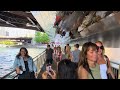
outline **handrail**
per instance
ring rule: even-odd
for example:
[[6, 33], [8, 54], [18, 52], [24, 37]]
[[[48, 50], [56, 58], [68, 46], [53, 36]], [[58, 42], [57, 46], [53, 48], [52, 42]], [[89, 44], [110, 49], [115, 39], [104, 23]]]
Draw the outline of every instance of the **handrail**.
[[14, 70], [4, 76], [0, 78], [1, 79], [2, 79], [8, 76], [14, 72], [16, 71]]
[[[4, 76], [2, 77], [0, 77], [0, 79], [3, 79], [7, 77], [11, 74], [15, 72], [15, 70], [12, 71]], [[44, 51], [33, 58], [33, 60], [39, 56], [41, 56], [45, 51], [44, 49]], [[18, 76], [19, 75], [17, 75], [13, 77], [13, 79]], [[34, 63], [36, 61], [35, 59]]]
[[120, 64], [112, 61], [109, 61], [114, 64], [120, 65]]
[[117, 62], [110, 61], [110, 63], [114, 65], [114, 64], [119, 66], [118, 67], [117, 69], [116, 67], [111, 65], [113, 73], [115, 77], [115, 79], [119, 79], [120, 67], [120, 63], [115, 63]]

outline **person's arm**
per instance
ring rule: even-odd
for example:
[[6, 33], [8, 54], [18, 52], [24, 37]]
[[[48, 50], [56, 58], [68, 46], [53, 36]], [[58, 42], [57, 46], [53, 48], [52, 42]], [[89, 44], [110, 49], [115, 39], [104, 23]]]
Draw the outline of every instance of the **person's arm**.
[[42, 73], [42, 79], [47, 79], [47, 75], [48, 75], [47, 71], [46, 71]]
[[73, 61], [73, 51], [72, 53], [71, 51], [70, 56], [71, 61]]
[[42, 79], [48, 79], [47, 76], [49, 75], [52, 79], [56, 79], [56, 72], [55, 71], [51, 69], [52, 73], [52, 75], [50, 72], [46, 71], [42, 73]]
[[54, 60], [54, 50], [52, 48], [52, 57]]
[[54, 61], [54, 48], [53, 50], [52, 57]]
[[62, 54], [61, 52], [60, 59], [61, 61], [62, 59]]
[[78, 69], [78, 79], [88, 79], [88, 73], [81, 65]]
[[71, 51], [70, 54], [69, 58], [72, 62], [73, 61], [73, 57]]
[[52, 79], [56, 79], [57, 77], [56, 78], [56, 73], [52, 68], [51, 71], [52, 73], [49, 72], [48, 74], [50, 75]]
[[18, 64], [18, 59], [16, 57], [13, 65], [13, 69], [16, 70], [16, 74], [20, 74], [20, 70]]
[[45, 55], [46, 55], [47, 58], [47, 49], [44, 51], [46, 51]]
[[111, 67], [109, 58], [107, 56], [108, 66], [109, 66], [107, 72], [111, 74], [112, 78], [115, 79], [115, 77], [112, 70], [112, 67]]
[[54, 61], [54, 50], [52, 48], [52, 58]]
[[38, 77], [37, 68], [34, 63], [33, 61], [33, 68], [35, 76], [36, 79]]

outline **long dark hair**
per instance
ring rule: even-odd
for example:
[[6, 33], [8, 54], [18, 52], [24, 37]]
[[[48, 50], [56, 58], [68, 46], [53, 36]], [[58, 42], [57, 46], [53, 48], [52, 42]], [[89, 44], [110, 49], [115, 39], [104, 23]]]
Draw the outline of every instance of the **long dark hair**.
[[18, 58], [20, 58], [21, 54], [21, 50], [24, 49], [26, 53], [25, 57], [26, 55], [27, 58], [31, 57], [28, 55], [28, 51], [25, 47], [21, 47], [19, 53], [15, 56]]
[[57, 48], [57, 51], [59, 51], [59, 53], [62, 53], [61, 48], [59, 45]]
[[72, 62], [68, 59], [63, 59], [65, 60], [61, 60], [58, 65], [58, 78], [61, 79], [77, 79], [77, 73], [76, 68], [77, 70], [77, 65], [73, 62]]
[[82, 51], [80, 53], [80, 58], [78, 63], [78, 67], [83, 66], [83, 67], [86, 71], [90, 73], [90, 70], [87, 59], [87, 50], [88, 52], [90, 47], [94, 50], [98, 50], [97, 45], [91, 42], [86, 42], [88, 43], [84, 43], [82, 47]]

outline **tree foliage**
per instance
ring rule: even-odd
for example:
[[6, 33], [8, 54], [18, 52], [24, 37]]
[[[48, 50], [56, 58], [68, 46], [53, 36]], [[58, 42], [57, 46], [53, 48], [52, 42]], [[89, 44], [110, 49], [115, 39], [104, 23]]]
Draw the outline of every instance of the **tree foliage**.
[[50, 41], [48, 35], [46, 33], [40, 32], [36, 32], [35, 37], [35, 41], [38, 43], [48, 43]]

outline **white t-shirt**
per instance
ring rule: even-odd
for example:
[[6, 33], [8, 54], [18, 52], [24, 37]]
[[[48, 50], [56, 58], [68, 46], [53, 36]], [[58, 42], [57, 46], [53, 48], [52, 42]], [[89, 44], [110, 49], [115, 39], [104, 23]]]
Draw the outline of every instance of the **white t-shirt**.
[[[100, 70], [101, 78], [103, 79], [107, 79], [107, 64], [102, 64], [100, 66]], [[107, 61], [105, 57], [104, 58], [104, 59], [106, 62], [107, 63]]]
[[105, 64], [101, 64], [100, 66], [100, 70], [101, 78], [103, 79], [107, 79], [107, 72], [106, 74], [107, 70], [107, 65]]

